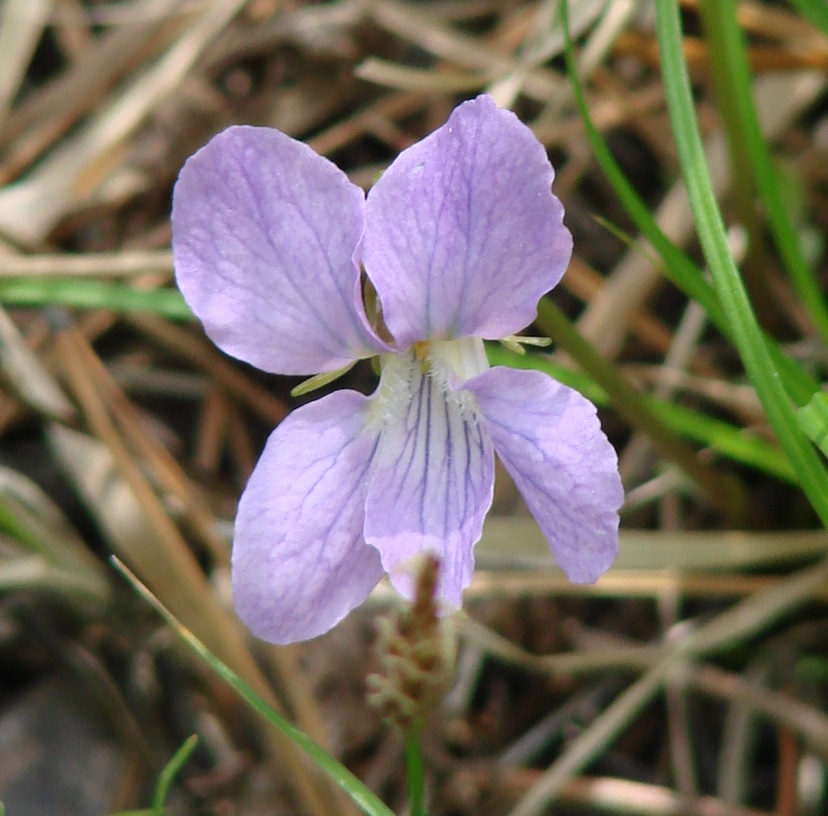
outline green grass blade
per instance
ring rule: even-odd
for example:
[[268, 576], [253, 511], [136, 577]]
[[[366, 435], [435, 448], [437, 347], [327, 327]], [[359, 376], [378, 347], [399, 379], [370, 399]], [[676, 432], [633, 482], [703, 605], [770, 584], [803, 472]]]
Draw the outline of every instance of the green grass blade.
[[828, 393], [822, 392], [816, 394], [808, 404], [797, 411], [798, 418], [803, 429], [814, 444], [828, 457]]
[[353, 774], [271, 706], [176, 619], [121, 561], [113, 557], [112, 562], [138, 593], [157, 611], [193, 652], [203, 660], [254, 710], [278, 729], [308, 755], [324, 773], [328, 775], [368, 816], [394, 816], [393, 812]]
[[[734, 0], [703, 0], [700, 7], [709, 37], [719, 96], [719, 106], [726, 122], [734, 161], [746, 161], [757, 190], [779, 253], [788, 271], [801, 302], [823, 340], [828, 343], [828, 303], [809, 265], [788, 212], [761, 128], [753, 99], [752, 86], [743, 35], [738, 22]], [[753, 189], [746, 194], [752, 198]], [[823, 6], [827, 15], [828, 6]]]
[[194, 734], [189, 737], [179, 748], [163, 769], [160, 775], [153, 798], [152, 808], [153, 816], [164, 816], [164, 807], [170, 786], [175, 778], [191, 756], [198, 744], [198, 737]]
[[550, 299], [544, 299], [539, 303], [536, 324], [568, 354], [609, 394], [615, 409], [630, 425], [644, 431], [661, 455], [677, 465], [702, 488], [713, 505], [733, 524], [743, 524], [750, 509], [748, 495], [742, 484], [733, 474], [722, 472], [700, 460], [695, 449], [664, 423], [649, 407], [640, 391], [636, 388], [580, 334], [565, 314]]
[[790, 0], [791, 5], [795, 7], [801, 15], [828, 36], [828, 6], [824, 0]]
[[824, 524], [828, 527], [828, 474], [816, 451], [802, 429], [765, 343], [740, 276], [731, 256], [724, 227], [710, 179], [696, 117], [690, 84], [682, 52], [682, 36], [678, 5], [674, 0], [656, 0], [656, 24], [663, 78], [673, 132], [701, 244], [723, 308], [733, 327], [732, 337], [759, 398], [809, 500]]
[[152, 290], [140, 290], [118, 283], [100, 281], [59, 278], [11, 278], [0, 281], [0, 305], [39, 307], [54, 305], [88, 309], [109, 309], [120, 312], [147, 312], [175, 320], [192, 320], [192, 314], [178, 291], [173, 289], [163, 288]]
[[[565, 56], [576, 103], [584, 123], [586, 135], [597, 160], [628, 214], [640, 232], [651, 244], [663, 261], [662, 271], [668, 279], [704, 308], [708, 316], [724, 336], [732, 339], [732, 329], [714, 289], [706, 279], [701, 269], [664, 234], [652, 216], [649, 209], [626, 178], [591, 118], [577, 70], [572, 44], [568, 31], [567, 2], [563, 0], [562, 7], [566, 38]], [[791, 398], [799, 405], [805, 405], [819, 388], [819, 384], [798, 365], [784, 354], [773, 340], [765, 338], [767, 349]]]
[[[674, 402], [668, 402], [647, 394], [641, 395], [648, 407], [667, 426], [677, 433], [733, 461], [758, 470], [785, 481], [796, 484], [796, 477], [788, 459], [780, 449], [738, 427], [721, 420], [713, 418]], [[517, 368], [543, 371], [564, 384], [577, 390], [601, 408], [610, 405], [610, 400], [605, 390], [596, 384], [588, 375], [556, 364], [549, 356], [536, 354], [514, 354], [498, 344], [488, 344], [487, 355], [491, 365], [501, 365]]]
[[[109, 816], [156, 816], [155, 812], [151, 809], [147, 808], [141, 808], [143, 809], [124, 811], [119, 811], [116, 813], [109, 814]], [[0, 812], [0, 816], [2, 816], [2, 812]]]

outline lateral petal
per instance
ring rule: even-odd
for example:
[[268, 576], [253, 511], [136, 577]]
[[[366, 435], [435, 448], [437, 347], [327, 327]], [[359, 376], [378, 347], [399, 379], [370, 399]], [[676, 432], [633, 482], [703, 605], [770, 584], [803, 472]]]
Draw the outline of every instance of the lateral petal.
[[189, 306], [201, 321], [210, 339], [227, 353], [271, 373], [307, 375], [335, 370], [358, 358], [372, 355], [385, 348], [368, 326], [360, 296], [358, 264], [355, 260], [363, 230], [364, 195], [337, 167], [305, 145], [271, 128], [236, 126], [223, 131], [186, 161], [174, 188], [172, 213], [173, 247], [177, 283]]
[[530, 130], [512, 112], [498, 109], [490, 96], [482, 95], [457, 107], [442, 127], [401, 153], [372, 188], [367, 196], [364, 264], [382, 304], [384, 321], [400, 347], [427, 338], [440, 340], [468, 336], [498, 339], [522, 330], [535, 318], [538, 299], [560, 281], [573, 249], [570, 233], [562, 224], [563, 208], [550, 189], [554, 174], [544, 149]]
[[561, 384], [540, 372], [494, 367], [464, 384], [476, 397], [496, 452], [513, 479], [550, 544], [557, 563], [574, 583], [592, 583], [612, 564], [618, 549], [618, 512], [624, 497], [615, 451], [600, 428], [594, 405], [576, 391]]
[[428, 552], [437, 555], [441, 561], [438, 595], [451, 606], [460, 608], [463, 588], [470, 582], [474, 567], [473, 546], [480, 538], [483, 521], [493, 499], [494, 459], [491, 444], [473, 410], [439, 380], [429, 375], [411, 353], [391, 356], [385, 362], [380, 386], [371, 409], [382, 427], [366, 502], [365, 541], [377, 548], [394, 587], [410, 598], [417, 556]]
[[276, 644], [310, 639], [328, 630], [366, 598], [383, 573], [377, 551], [364, 542], [363, 529], [367, 477], [377, 437], [366, 429], [367, 397], [344, 389], [293, 411], [272, 433], [241, 498], [236, 519], [231, 569], [234, 600], [237, 613], [256, 636]]

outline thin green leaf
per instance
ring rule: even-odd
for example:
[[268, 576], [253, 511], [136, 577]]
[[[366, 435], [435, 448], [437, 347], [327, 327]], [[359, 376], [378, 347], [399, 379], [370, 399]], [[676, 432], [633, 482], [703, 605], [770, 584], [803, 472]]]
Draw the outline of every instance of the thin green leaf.
[[566, 315], [550, 299], [544, 299], [539, 303], [536, 324], [584, 369], [609, 395], [616, 411], [631, 425], [645, 432], [653, 444], [665, 458], [676, 464], [704, 490], [709, 500], [734, 524], [743, 523], [750, 507], [748, 494], [735, 474], [722, 472], [699, 459], [695, 450], [661, 420], [649, 407], [642, 393], [636, 388], [580, 334]]
[[[749, 467], [757, 469], [788, 482], [797, 483], [795, 474], [787, 458], [780, 449], [753, 435], [744, 429], [673, 402], [668, 402], [649, 395], [642, 396], [650, 410], [675, 432], [706, 447], [720, 455]], [[488, 344], [487, 349], [488, 360], [493, 365], [505, 365], [513, 368], [541, 370], [560, 382], [577, 390], [597, 405], [602, 407], [610, 405], [608, 394], [587, 375], [556, 364], [550, 357], [536, 354], [517, 355], [495, 344]]]
[[828, 36], [828, 5], [826, 5], [825, 0], [790, 0], [791, 5], [795, 7], [801, 15]]
[[198, 744], [198, 736], [193, 734], [181, 745], [163, 769], [159, 777], [153, 799], [152, 808], [153, 816], [164, 816], [164, 807], [171, 784], [190, 757]]
[[172, 614], [138, 579], [119, 559], [112, 557], [113, 564], [139, 594], [157, 611], [193, 652], [203, 660], [254, 710], [278, 729], [301, 749], [369, 816], [394, 816], [393, 812], [354, 775], [270, 705], [175, 618]]
[[[735, 0], [703, 0], [700, 6], [710, 41], [721, 110], [728, 128], [734, 160], [747, 163], [764, 210], [779, 253], [790, 275], [801, 302], [823, 340], [828, 343], [828, 305], [821, 287], [808, 263], [798, 236], [790, 218], [760, 125], [754, 101], [745, 44], [737, 18]], [[828, 17], [828, 6], [822, 4], [823, 12]], [[749, 200], [753, 195], [753, 188], [746, 191]], [[754, 202], [750, 200], [745, 204], [752, 208]]]
[[[615, 160], [609, 148], [592, 121], [578, 73], [568, 27], [568, 3], [564, 0], [561, 5], [566, 36], [565, 59], [576, 103], [584, 123], [586, 135], [598, 162], [626, 211], [640, 232], [651, 244], [663, 261], [662, 273], [690, 298], [697, 301], [705, 310], [708, 316], [722, 334], [732, 340], [733, 328], [726, 316], [715, 290], [706, 279], [702, 270], [663, 233], [646, 205], [638, 195]], [[819, 384], [798, 365], [783, 353], [772, 339], [764, 338], [768, 351], [791, 398], [799, 405], [805, 405], [819, 388]]]
[[818, 392], [807, 405], [798, 409], [797, 416], [804, 431], [815, 445], [828, 457], [828, 395], [824, 392]]
[[733, 327], [732, 337], [759, 398], [809, 500], [824, 524], [828, 525], [828, 473], [802, 429], [779, 377], [779, 372], [763, 338], [738, 271], [731, 256], [724, 227], [710, 179], [696, 119], [692, 94], [682, 51], [682, 36], [678, 5], [674, 0], [659, 0], [656, 4], [656, 24], [664, 84], [674, 136], [701, 244], [723, 308]]
[[140, 290], [118, 283], [100, 281], [59, 278], [21, 278], [0, 280], [0, 301], [3, 305], [38, 307], [56, 305], [87, 309], [109, 309], [120, 312], [147, 312], [175, 320], [192, 320], [192, 314], [178, 291], [173, 289], [163, 288], [152, 290]]

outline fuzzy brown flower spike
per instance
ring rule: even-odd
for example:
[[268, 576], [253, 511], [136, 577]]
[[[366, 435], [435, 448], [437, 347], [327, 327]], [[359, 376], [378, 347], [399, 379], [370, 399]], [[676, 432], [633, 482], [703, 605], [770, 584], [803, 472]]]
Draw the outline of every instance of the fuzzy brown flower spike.
[[367, 679], [369, 704], [381, 713], [385, 722], [407, 735], [420, 730], [427, 716], [436, 706], [449, 687], [453, 676], [455, 651], [453, 638], [446, 620], [439, 617], [435, 599], [440, 563], [437, 557], [429, 554], [422, 558], [417, 576], [413, 603], [380, 620], [378, 624], [379, 631], [375, 651], [381, 668], [379, 672], [369, 675]]

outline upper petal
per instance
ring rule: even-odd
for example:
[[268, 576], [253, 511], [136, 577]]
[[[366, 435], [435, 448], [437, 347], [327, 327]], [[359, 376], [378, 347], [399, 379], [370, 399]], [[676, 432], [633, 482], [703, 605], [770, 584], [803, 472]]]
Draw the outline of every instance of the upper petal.
[[483, 521], [493, 498], [494, 460], [491, 444], [476, 416], [458, 395], [448, 392], [445, 382], [424, 372], [411, 353], [386, 359], [380, 387], [371, 409], [382, 428], [367, 495], [365, 531], [366, 541], [378, 549], [393, 586], [410, 598], [416, 570], [415, 556], [428, 552], [440, 557], [439, 597], [459, 608], [463, 589], [470, 582], [474, 567], [473, 546], [480, 538]]
[[256, 636], [274, 643], [285, 643], [312, 638], [327, 631], [365, 599], [383, 574], [378, 553], [364, 542], [363, 529], [367, 475], [377, 438], [366, 430], [366, 397], [346, 389], [294, 410], [272, 433], [241, 498], [236, 519], [231, 568], [234, 601], [238, 614]]
[[364, 264], [382, 304], [385, 323], [401, 347], [428, 337], [438, 339], [467, 336], [498, 339], [525, 328], [535, 318], [538, 298], [558, 283], [569, 261], [572, 247], [571, 235], [562, 223], [563, 207], [550, 189], [554, 173], [544, 149], [532, 133], [512, 112], [498, 109], [490, 96], [483, 95], [456, 108], [445, 125], [398, 156], [370, 191], [367, 199]]
[[274, 129], [236, 126], [219, 133], [184, 164], [174, 189], [172, 217], [174, 259], [178, 286], [210, 338], [227, 353], [272, 373], [304, 375], [333, 370], [385, 348], [367, 326], [359, 290], [359, 268], [354, 259], [363, 231], [364, 195], [338, 168], [303, 144]]
[[557, 563], [574, 583], [588, 583], [597, 579], [613, 562], [618, 548], [618, 512], [624, 497], [617, 464], [617, 455], [600, 428], [594, 405], [577, 392], [539, 372], [494, 367], [463, 385], [475, 394], [498, 455], [524, 497], [530, 510], [549, 541]]

